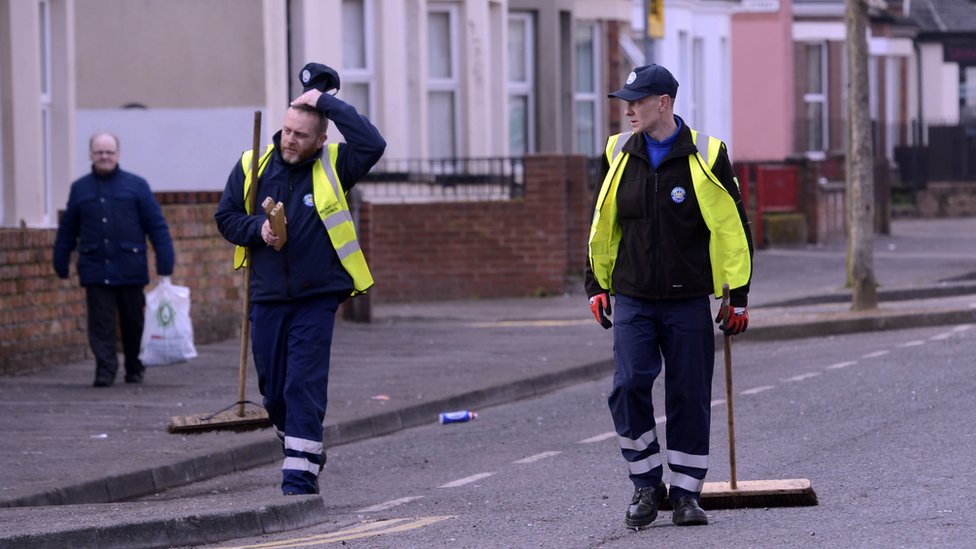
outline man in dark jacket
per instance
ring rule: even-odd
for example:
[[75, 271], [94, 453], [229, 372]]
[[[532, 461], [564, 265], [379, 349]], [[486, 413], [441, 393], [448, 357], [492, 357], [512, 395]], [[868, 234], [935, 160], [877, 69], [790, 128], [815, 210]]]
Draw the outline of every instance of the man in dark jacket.
[[[606, 147], [603, 184], [596, 192], [585, 285], [594, 317], [609, 328], [610, 294], [616, 295], [613, 317], [615, 373], [609, 403], [620, 445], [635, 490], [624, 520], [628, 527], [642, 528], [654, 522], [660, 502], [667, 494], [673, 507], [672, 521], [679, 525], [704, 525], [709, 521], [698, 503], [708, 465], [711, 387], [714, 362], [714, 339], [708, 294], [721, 295], [724, 282], [731, 288], [731, 319], [720, 327], [729, 335], [744, 332], [748, 324], [747, 301], [751, 271], [751, 240], [737, 182], [723, 142], [691, 129], [672, 111], [679, 84], [667, 69], [657, 64], [635, 68], [623, 88], [609, 95], [625, 101], [632, 131], [611, 136]], [[667, 454], [661, 454], [651, 393], [663, 365], [665, 373]], [[671, 472], [670, 493], [663, 482], [663, 464], [666, 460]]]
[[118, 367], [116, 348], [117, 310], [124, 354], [125, 382], [142, 383], [145, 369], [139, 359], [140, 345], [144, 322], [144, 288], [149, 282], [147, 259], [147, 235], [156, 252], [156, 274], [165, 277], [172, 275], [174, 263], [173, 242], [159, 205], [145, 179], [118, 168], [119, 140], [109, 133], [97, 133], [90, 138], [90, 153], [92, 172], [72, 183], [67, 206], [59, 223], [53, 254], [53, 267], [60, 279], [68, 278], [71, 251], [78, 247], [77, 269], [81, 285], [86, 289], [87, 323], [89, 343], [96, 361], [95, 387], [107, 387], [114, 383]]
[[[377, 129], [350, 105], [325, 92], [339, 87], [338, 76], [330, 67], [310, 62], [299, 75], [306, 91], [287, 108], [282, 129], [273, 136], [273, 144], [260, 156], [258, 182], [250, 181], [250, 150], [235, 162], [215, 216], [221, 235], [239, 247], [234, 268], [242, 266], [244, 246], [252, 269], [249, 289], [252, 348], [259, 386], [269, 417], [283, 446], [282, 491], [285, 495], [318, 493], [318, 476], [324, 464], [323, 423], [326, 410], [332, 336], [337, 308], [348, 297], [366, 291], [373, 283], [357, 238], [345, 195], [381, 157], [387, 145]], [[266, 197], [283, 204], [287, 224], [284, 244], [272, 228], [260, 206]], [[325, 145], [328, 119], [333, 120], [347, 142]], [[247, 199], [254, 194], [255, 206]]]

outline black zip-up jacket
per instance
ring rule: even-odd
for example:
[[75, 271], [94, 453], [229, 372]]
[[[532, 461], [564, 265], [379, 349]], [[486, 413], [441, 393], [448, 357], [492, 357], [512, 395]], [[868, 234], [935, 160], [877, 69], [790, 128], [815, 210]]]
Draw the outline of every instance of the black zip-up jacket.
[[[295, 165], [287, 164], [280, 155], [280, 130], [273, 138], [275, 147], [259, 179], [256, 211], [246, 215], [243, 193], [245, 175], [239, 156], [229, 177], [215, 216], [219, 231], [229, 242], [248, 247], [253, 267], [250, 285], [250, 299], [255, 302], [284, 301], [325, 294], [336, 294], [342, 300], [349, 296], [353, 288], [352, 279], [342, 266], [315, 206], [312, 196], [312, 166], [322, 154], [322, 148], [310, 159]], [[325, 113], [347, 141], [338, 145], [337, 172], [342, 188], [347, 192], [363, 177], [382, 156], [386, 143], [376, 128], [350, 105], [328, 94], [323, 94], [316, 105], [317, 110]], [[287, 242], [279, 252], [266, 245], [261, 236], [260, 230], [266, 216], [260, 205], [267, 196], [284, 204], [287, 223]]]
[[[647, 155], [644, 133], [634, 133], [621, 150], [630, 155], [617, 190], [616, 200], [622, 236], [612, 276], [614, 292], [631, 297], [652, 300], [693, 298], [713, 294], [713, 288], [709, 249], [710, 232], [701, 214], [691, 175], [688, 157], [697, 151], [689, 127], [682, 121], [679, 133], [671, 149], [655, 171]], [[751, 258], [753, 247], [747, 220], [729, 157], [724, 144], [712, 171], [734, 199], [748, 240]], [[589, 297], [608, 291], [597, 284], [587, 259], [585, 267], [585, 289]], [[730, 301], [733, 306], [747, 307], [749, 283], [730, 291]], [[605, 178], [610, 166], [604, 156], [602, 173]], [[594, 208], [602, 183], [601, 178], [593, 200]]]

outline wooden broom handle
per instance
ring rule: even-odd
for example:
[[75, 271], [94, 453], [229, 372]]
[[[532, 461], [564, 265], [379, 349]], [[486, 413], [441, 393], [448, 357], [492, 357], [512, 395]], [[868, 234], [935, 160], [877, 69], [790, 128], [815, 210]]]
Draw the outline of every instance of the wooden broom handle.
[[[730, 477], [730, 486], [734, 491], [737, 487], [734, 424], [733, 403], [733, 395], [731, 349], [731, 336], [724, 334], [724, 358], [725, 380], [727, 411], [727, 425], [729, 445]], [[727, 283], [723, 285], [722, 306], [724, 325], [728, 327], [731, 316], [731, 309], [729, 302], [729, 287]]]
[[[240, 350], [238, 403], [237, 417], [244, 417], [245, 395], [249, 337], [250, 328], [249, 323], [249, 289], [252, 266], [249, 247], [245, 246], [245, 258], [246, 264], [244, 273], [242, 319]], [[248, 203], [248, 212], [253, 213], [256, 209], [256, 203], [258, 180], [258, 167], [260, 155], [260, 139], [261, 111], [255, 111], [254, 116], [252, 153], [250, 171], [251, 186], [245, 199]]]

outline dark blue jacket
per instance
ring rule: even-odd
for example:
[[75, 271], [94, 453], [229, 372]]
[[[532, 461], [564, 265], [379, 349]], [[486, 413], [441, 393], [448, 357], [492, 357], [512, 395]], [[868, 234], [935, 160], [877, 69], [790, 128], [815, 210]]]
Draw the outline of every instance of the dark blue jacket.
[[[248, 246], [253, 268], [250, 283], [250, 300], [256, 302], [285, 301], [323, 294], [337, 294], [342, 298], [349, 296], [353, 287], [351, 278], [342, 266], [312, 199], [312, 166], [322, 152], [297, 165], [287, 164], [280, 155], [280, 131], [273, 136], [275, 149], [259, 179], [255, 212], [246, 215], [243, 193], [245, 174], [238, 157], [232, 169], [215, 216], [218, 229], [227, 240], [237, 245]], [[346, 141], [338, 145], [337, 172], [342, 188], [347, 192], [363, 177], [382, 156], [386, 143], [376, 128], [350, 105], [328, 94], [323, 94], [316, 105], [340, 130]], [[284, 205], [287, 222], [287, 242], [278, 252], [267, 246], [261, 236], [260, 230], [266, 216], [260, 205], [268, 196]], [[232, 258], [228, 254], [228, 266]]]
[[78, 252], [77, 268], [81, 286], [96, 286], [148, 285], [149, 280], [147, 262], [147, 235], [152, 243], [156, 256], [156, 271], [159, 276], [171, 276], [174, 264], [174, 248], [168, 228], [159, 206], [148, 184], [143, 178], [117, 168], [105, 176], [93, 172], [72, 183], [68, 203], [58, 227], [53, 256], [53, 267], [59, 277], [68, 278], [70, 256], [77, 244]]

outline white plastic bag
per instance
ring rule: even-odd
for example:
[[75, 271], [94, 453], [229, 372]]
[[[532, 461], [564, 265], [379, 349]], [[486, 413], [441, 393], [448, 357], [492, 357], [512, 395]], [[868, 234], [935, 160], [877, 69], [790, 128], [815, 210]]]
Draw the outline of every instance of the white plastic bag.
[[172, 285], [169, 277], [162, 277], [161, 282], [146, 295], [145, 320], [139, 357], [140, 361], [147, 366], [175, 364], [196, 357], [197, 353], [193, 341], [193, 330], [190, 315], [190, 289], [185, 286]]

